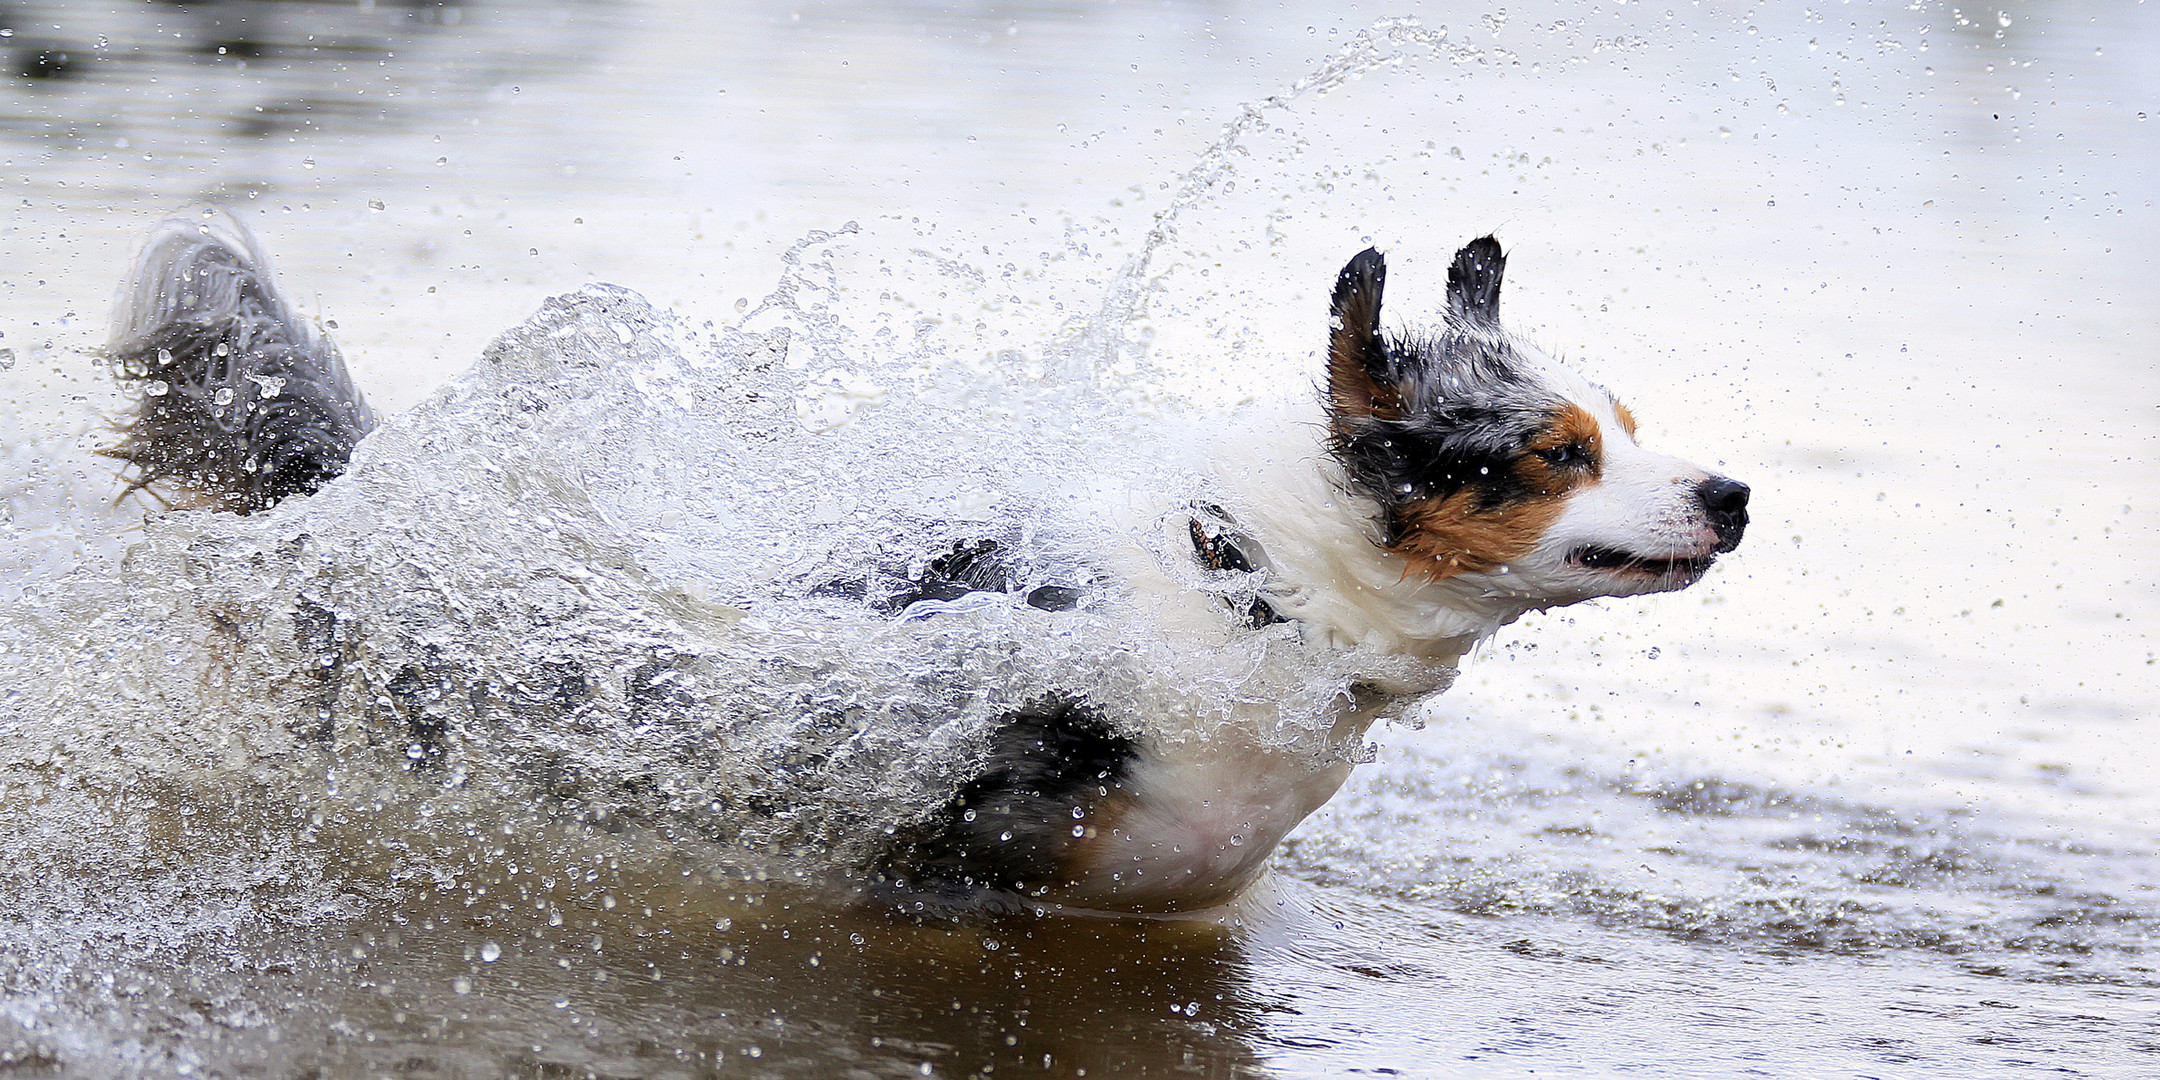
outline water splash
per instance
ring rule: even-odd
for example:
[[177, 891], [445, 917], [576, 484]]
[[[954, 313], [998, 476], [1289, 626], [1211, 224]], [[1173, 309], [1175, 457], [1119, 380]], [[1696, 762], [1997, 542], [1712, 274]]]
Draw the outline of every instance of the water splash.
[[1271, 114], [1307, 96], [1319, 96], [1382, 68], [1407, 66], [1424, 57], [1437, 57], [1459, 64], [1484, 62], [1488, 52], [1473, 45], [1451, 41], [1447, 27], [1427, 28], [1416, 17], [1390, 17], [1358, 32], [1332, 55], [1278, 93], [1243, 106], [1193, 164], [1181, 173], [1169, 204], [1156, 213], [1138, 251], [1128, 257], [1112, 279], [1095, 313], [1070, 330], [1073, 342], [1063, 352], [1069, 366], [1066, 377], [1086, 382], [1125, 357], [1132, 347], [1126, 331], [1146, 314], [1150, 265], [1157, 251], [1175, 240], [1181, 216], [1209, 199], [1236, 170], [1246, 139], [1271, 121]]
[[[339, 482], [254, 517], [180, 512], [155, 519], [114, 580], [89, 576], [24, 620], [49, 677], [0, 705], [30, 768], [64, 768], [76, 783], [118, 792], [150, 776], [180, 791], [260, 790], [270, 800], [375, 815], [397, 806], [414, 822], [492, 820], [528, 810], [704, 851], [708, 866], [775, 857], [819, 873], [864, 866], [884, 836], [935, 808], [975, 770], [997, 717], [1049, 693], [1083, 692], [1124, 729], [1177, 739], [1248, 721], [1259, 702], [1275, 720], [1257, 738], [1324, 746], [1333, 704], [1359, 676], [1422, 680], [1416, 664], [1308, 648], [1291, 629], [1195, 643], [1132, 601], [1103, 560], [1151, 560], [1143, 536], [1203, 490], [1185, 441], [1090, 393], [1050, 394], [967, 370], [872, 369], [896, 391], [848, 422], [818, 431], [802, 423], [787, 352], [831, 344], [815, 318], [785, 334], [693, 329], [622, 289], [595, 287], [557, 300], [498, 340], [471, 371], [364, 441]], [[955, 550], [988, 544], [1009, 560], [1012, 590], [886, 611], [879, 590]], [[1042, 610], [1026, 599], [1043, 588], [1075, 598], [1066, 610]], [[802, 314], [800, 294], [779, 293], [770, 305]]]

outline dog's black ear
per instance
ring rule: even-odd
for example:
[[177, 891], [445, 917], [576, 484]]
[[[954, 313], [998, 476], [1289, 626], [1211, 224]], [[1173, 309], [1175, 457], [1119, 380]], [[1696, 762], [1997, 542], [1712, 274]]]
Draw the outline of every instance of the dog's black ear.
[[1328, 353], [1327, 397], [1330, 411], [1338, 426], [1348, 419], [1376, 416], [1394, 418], [1401, 412], [1400, 394], [1390, 377], [1388, 355], [1380, 334], [1379, 319], [1385, 272], [1384, 259], [1378, 251], [1369, 248], [1354, 257], [1340, 272], [1331, 303], [1331, 334]]
[[1470, 242], [1458, 252], [1450, 268], [1447, 289], [1448, 312], [1451, 320], [1465, 326], [1498, 326], [1498, 298], [1506, 258], [1496, 239], [1489, 235]]

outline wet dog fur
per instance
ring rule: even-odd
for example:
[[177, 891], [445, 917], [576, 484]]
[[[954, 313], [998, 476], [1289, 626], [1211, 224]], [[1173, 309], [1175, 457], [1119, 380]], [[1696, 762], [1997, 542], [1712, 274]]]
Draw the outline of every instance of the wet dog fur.
[[[1260, 575], [1259, 594], [1233, 605], [1182, 584], [1149, 558], [1106, 554], [1101, 566], [1170, 620], [1230, 635], [1289, 624], [1310, 644], [1410, 655], [1447, 666], [1521, 614], [1587, 599], [1684, 589], [1739, 543], [1747, 521], [1747, 486], [1637, 444], [1633, 416], [1609, 393], [1504, 331], [1497, 316], [1505, 255], [1491, 236], [1462, 247], [1449, 270], [1444, 316], [1431, 328], [1391, 333], [1381, 323], [1384, 257], [1366, 249], [1340, 270], [1330, 303], [1322, 391], [1313, 409], [1286, 414], [1260, 445], [1237, 448], [1219, 473], [1227, 504], [1192, 507], [1189, 530], [1194, 568]], [[1015, 708], [991, 734], [981, 770], [945, 803], [896, 833], [866, 874], [866, 895], [904, 910], [1054, 906], [1134, 912], [1187, 912], [1228, 903], [1261, 878], [1275, 844], [1337, 790], [1349, 772], [1348, 756], [1323, 758], [1232, 737], [1160, 745], [1116, 727], [1081, 686]], [[129, 463], [129, 490], [247, 515], [335, 481], [376, 420], [332, 342], [281, 298], [262, 250], [236, 218], [213, 211], [158, 225], [118, 297], [109, 349], [117, 373], [139, 396], [112, 454]], [[977, 592], [1011, 592], [1027, 605], [1059, 611], [1080, 602], [1074, 588], [1029, 586], [993, 541], [973, 541], [909, 574], [872, 569], [831, 589], [888, 614]], [[1373, 684], [1343, 702], [1330, 742], [1353, 745], [1389, 704], [1431, 688]]]
[[133, 465], [130, 489], [186, 494], [213, 507], [245, 513], [263, 510], [292, 495], [311, 493], [344, 471], [353, 446], [375, 426], [375, 417], [352, 382], [336, 346], [312, 323], [299, 317], [276, 289], [268, 258], [238, 219], [216, 213], [168, 220], [155, 228], [117, 300], [108, 350], [118, 375], [139, 390], [139, 403], [120, 443], [107, 452]]

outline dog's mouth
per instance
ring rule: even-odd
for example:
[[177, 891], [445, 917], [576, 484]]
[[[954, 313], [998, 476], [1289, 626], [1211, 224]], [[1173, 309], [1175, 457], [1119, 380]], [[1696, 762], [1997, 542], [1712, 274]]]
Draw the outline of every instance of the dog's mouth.
[[1579, 549], [1570, 556], [1570, 561], [1591, 570], [1642, 575], [1655, 578], [1692, 578], [1701, 576], [1716, 561], [1717, 553], [1713, 551], [1691, 556], [1652, 557], [1639, 555], [1613, 548], [1591, 545]]

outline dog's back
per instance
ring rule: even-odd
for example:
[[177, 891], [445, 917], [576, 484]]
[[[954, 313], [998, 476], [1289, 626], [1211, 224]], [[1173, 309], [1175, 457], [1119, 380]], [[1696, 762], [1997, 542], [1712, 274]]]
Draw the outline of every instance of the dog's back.
[[374, 415], [350, 379], [336, 347], [278, 294], [267, 258], [241, 222], [220, 210], [170, 219], [157, 226], [116, 299], [109, 349], [117, 374], [141, 388], [141, 403], [111, 453], [135, 466], [130, 488], [182, 488], [216, 507], [246, 513], [266, 509], [289, 495], [311, 492], [343, 471], [354, 445], [376, 425]]

